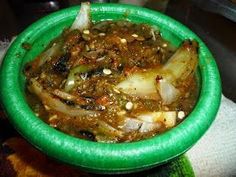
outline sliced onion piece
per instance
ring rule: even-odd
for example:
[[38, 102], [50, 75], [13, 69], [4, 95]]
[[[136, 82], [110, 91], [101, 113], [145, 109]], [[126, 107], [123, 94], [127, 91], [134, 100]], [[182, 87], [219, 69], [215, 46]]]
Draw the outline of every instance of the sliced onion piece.
[[161, 124], [159, 123], [153, 123], [147, 122], [143, 122], [142, 125], [139, 130], [140, 133], [145, 133], [160, 129], [161, 128]]
[[119, 83], [115, 88], [121, 91], [121, 92], [135, 96], [137, 96], [141, 98], [158, 100], [159, 98], [159, 96], [157, 92], [155, 84], [155, 80], [157, 73], [151, 71], [149, 72], [143, 72], [135, 73], [131, 75], [125, 80]]
[[75, 100], [77, 98], [75, 96], [68, 93], [62, 91], [58, 89], [55, 89], [53, 92], [53, 94], [59, 97], [60, 98], [71, 101]]
[[187, 78], [195, 73], [198, 62], [198, 57], [197, 50], [198, 46], [197, 42], [186, 40], [182, 45], [168, 61], [164, 66], [161, 71], [161, 73], [162, 77], [172, 84], [172, 85], [177, 86], [185, 81]]
[[158, 112], [149, 112], [143, 113], [137, 116], [137, 120], [138, 119], [145, 122], [155, 123], [156, 121], [156, 123], [160, 122], [164, 124], [167, 128], [170, 128], [176, 125], [176, 121], [177, 115], [176, 111], [162, 111]]
[[36, 79], [31, 79], [31, 85], [29, 85], [29, 90], [33, 93], [35, 94], [41, 99], [42, 103], [51, 109], [65, 114], [71, 116], [75, 117], [78, 116], [82, 116], [86, 115], [95, 116], [99, 115], [99, 113], [95, 111], [91, 111], [85, 110], [78, 108], [73, 108], [65, 104], [58, 99], [54, 98], [45, 90], [43, 88], [40, 84]]
[[84, 30], [89, 29], [91, 23], [90, 16], [90, 3], [88, 2], [83, 2], [85, 3], [81, 3], [81, 7], [80, 10], [73, 23], [71, 26], [70, 30], [78, 29], [79, 30], [82, 32]]
[[197, 65], [198, 61], [197, 49], [198, 45], [195, 41], [185, 41], [183, 44], [168, 61], [159, 72], [160, 75], [163, 79], [157, 81], [157, 89], [163, 101], [163, 104], [170, 104], [176, 101], [180, 94], [179, 90], [175, 87], [181, 86], [189, 77], [193, 76], [196, 70]]
[[163, 101], [164, 102], [162, 103], [167, 105], [173, 103], [175, 101], [176, 101], [180, 94], [179, 90], [174, 87], [174, 86], [164, 79], [162, 79], [158, 81], [156, 85], [160, 95]]
[[[185, 41], [183, 44], [162, 68], [158, 68], [150, 70], [143, 72], [137, 72], [131, 75], [126, 79], [118, 84], [115, 88], [123, 92], [135, 96], [142, 98], [159, 100], [161, 95], [161, 97], [164, 104], [170, 104], [174, 102], [179, 97], [180, 93], [176, 87], [181, 86], [189, 77], [194, 75], [197, 65], [198, 61], [197, 50], [197, 43], [193, 41]], [[160, 80], [156, 81], [157, 76], [162, 78]]]
[[60, 50], [62, 46], [62, 40], [58, 40], [57, 42], [53, 43], [51, 47], [41, 53], [36, 59], [31, 62], [33, 64], [31, 64], [33, 69], [36, 69], [43, 65], [45, 63], [51, 60], [53, 57], [58, 56], [61, 54], [61, 50]]
[[170, 128], [176, 125], [176, 123], [177, 113], [174, 111], [162, 111], [158, 112], [147, 112], [137, 115], [136, 118], [125, 117], [124, 120], [123, 124], [124, 125], [120, 126], [123, 131], [127, 133], [135, 131], [139, 131], [141, 133], [145, 133], [156, 130], [160, 129], [163, 124], [164, 126], [165, 124], [166, 128]]
[[157, 122], [148, 122], [140, 120], [133, 118], [126, 117], [124, 121], [124, 124], [122, 126], [122, 130], [127, 133], [135, 131], [139, 131], [141, 133], [145, 133], [155, 130], [159, 129], [161, 126], [161, 124]]
[[125, 118], [124, 122], [125, 123], [121, 126], [123, 131], [126, 132], [130, 132], [139, 130], [142, 125], [143, 122], [139, 120], [132, 118], [127, 118], [129, 117]]
[[110, 125], [103, 121], [99, 120], [98, 123], [98, 128], [96, 132], [95, 131], [96, 136], [96, 140], [100, 142], [110, 142], [110, 143], [114, 142], [123, 136], [123, 132], [119, 130], [116, 129]]

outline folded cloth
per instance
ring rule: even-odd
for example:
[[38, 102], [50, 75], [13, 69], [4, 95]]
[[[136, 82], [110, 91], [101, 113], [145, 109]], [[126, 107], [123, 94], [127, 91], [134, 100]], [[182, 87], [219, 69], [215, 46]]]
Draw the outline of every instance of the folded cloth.
[[219, 111], [215, 120], [212, 125], [206, 133], [187, 153], [187, 155], [193, 167], [196, 177], [231, 177], [236, 176], [236, 104], [222, 95], [222, 99]]
[[[213, 124], [207, 132], [187, 153], [187, 155], [192, 164], [195, 173], [197, 177], [231, 177], [236, 176], [236, 104], [222, 95], [222, 99], [220, 108], [215, 121], [214, 120]], [[1, 65], [2, 58], [5, 53], [10, 42], [9, 41], [1, 42], [0, 40], [0, 63]]]
[[7, 50], [10, 45], [15, 39], [17, 37], [13, 37], [11, 41], [7, 40], [7, 39], [3, 41], [0, 41], [0, 67], [2, 62], [2, 61], [5, 54]]
[[4, 40], [6, 41], [0, 41], [0, 65], [1, 67], [1, 63], [7, 48], [8, 48], [8, 47], [10, 43], [8, 40]]

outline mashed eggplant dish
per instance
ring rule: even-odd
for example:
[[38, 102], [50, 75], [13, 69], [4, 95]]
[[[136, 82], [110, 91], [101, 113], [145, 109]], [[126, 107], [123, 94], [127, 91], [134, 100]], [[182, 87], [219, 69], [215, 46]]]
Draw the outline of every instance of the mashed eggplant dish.
[[82, 3], [81, 9], [71, 27], [64, 30], [62, 34], [51, 42], [46, 49], [33, 60], [25, 65], [24, 71], [27, 81], [26, 97], [31, 107], [37, 116], [54, 128], [76, 137], [93, 141], [113, 143], [137, 141], [158, 135], [172, 128], [184, 120], [194, 107], [198, 94], [196, 78], [196, 70], [198, 62], [198, 55], [197, 51], [198, 45], [196, 41], [186, 40], [177, 48], [173, 47], [170, 43], [162, 38], [160, 32], [147, 24], [136, 24], [125, 20], [115, 21], [104, 21], [92, 23], [90, 15], [90, 3]]

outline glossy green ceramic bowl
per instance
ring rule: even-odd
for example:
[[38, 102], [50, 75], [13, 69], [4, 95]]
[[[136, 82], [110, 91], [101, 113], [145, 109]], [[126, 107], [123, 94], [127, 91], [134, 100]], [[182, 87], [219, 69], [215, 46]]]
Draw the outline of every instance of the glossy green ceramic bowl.
[[[48, 16], [40, 20], [33, 24], [20, 34], [9, 49], [2, 64], [1, 73], [1, 100], [11, 122], [21, 135], [36, 147], [46, 154], [61, 161], [81, 168], [92, 172], [101, 173], [122, 173], [139, 171], [153, 167], [166, 162], [176, 157], [185, 152], [195, 144], [206, 131], [214, 120], [220, 103], [221, 95], [221, 85], [219, 73], [214, 58], [204, 43], [190, 30], [178, 22], [158, 12], [142, 8], [129, 5], [111, 4], [92, 4], [92, 17], [93, 21], [127, 19], [136, 23], [146, 23], [157, 27], [160, 29], [162, 36], [173, 44], [177, 46], [185, 39], [194, 39], [198, 41], [200, 46], [199, 51], [200, 95], [196, 105], [194, 109], [184, 122], [164, 134], [145, 140], [129, 143], [111, 144], [92, 142], [76, 138], [63, 133], [52, 128], [37, 117], [34, 114], [26, 102], [24, 93], [25, 79], [22, 71], [25, 63], [35, 58], [47, 45], [51, 40], [60, 34], [65, 27], [69, 27], [73, 21], [80, 7], [74, 7], [59, 11]], [[24, 42], [30, 43], [32, 46], [31, 50], [26, 50], [21, 47]]]

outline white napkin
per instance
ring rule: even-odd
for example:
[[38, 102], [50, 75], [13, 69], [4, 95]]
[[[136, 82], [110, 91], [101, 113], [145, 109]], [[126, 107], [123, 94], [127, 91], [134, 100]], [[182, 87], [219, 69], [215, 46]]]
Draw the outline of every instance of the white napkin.
[[10, 43], [10, 41], [8, 40], [4, 40], [6, 41], [0, 41], [0, 65], [1, 67], [1, 63], [7, 49]]
[[236, 104], [222, 95], [222, 99], [220, 108], [216, 118], [212, 125], [206, 133], [187, 153], [192, 165], [195, 173], [197, 177], [231, 177], [236, 176]]
[[[195, 173], [197, 177], [231, 177], [236, 176], [236, 104], [222, 95], [222, 99], [220, 108], [216, 118], [212, 125], [205, 135], [186, 153], [193, 167]], [[6, 51], [10, 41], [0, 41], [0, 66], [1, 64], [2, 58]]]

